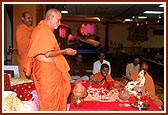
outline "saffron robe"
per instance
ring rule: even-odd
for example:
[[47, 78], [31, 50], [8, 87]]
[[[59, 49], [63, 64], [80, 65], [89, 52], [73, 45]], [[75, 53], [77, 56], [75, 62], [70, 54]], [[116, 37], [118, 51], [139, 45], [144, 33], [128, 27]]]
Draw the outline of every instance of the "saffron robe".
[[67, 100], [71, 90], [70, 81], [70, 76], [68, 72], [70, 68], [64, 56], [63, 55], [59, 55], [55, 57], [51, 57], [52, 59], [55, 63], [44, 62], [38, 61], [33, 58], [39, 54], [44, 54], [49, 51], [54, 50], [58, 51], [60, 49], [52, 29], [47, 25], [45, 20], [42, 20], [35, 28], [33, 32], [32, 33], [29, 48], [28, 56], [26, 66], [25, 64], [26, 75], [30, 75], [32, 69], [32, 76], [31, 76], [33, 80], [34, 81], [38, 96], [40, 105], [40, 110], [43, 111], [54, 111], [59, 110], [66, 111], [67, 109]]
[[18, 62], [19, 72], [20, 77], [26, 77], [24, 72], [23, 71], [26, 60], [27, 55], [28, 51], [28, 47], [30, 39], [31, 32], [33, 31], [33, 27], [28, 27], [27, 25], [23, 24], [22, 24], [18, 26], [16, 32], [16, 42], [18, 54], [17, 57]]
[[[101, 72], [99, 72], [93, 75], [93, 79], [94, 79], [100, 82], [102, 81], [104, 77], [102, 76]], [[108, 74], [106, 77], [106, 82], [110, 82], [114, 81], [110, 75]]]
[[[163, 104], [161, 100], [155, 95], [155, 88], [154, 83], [152, 77], [147, 73], [149, 72], [146, 72], [145, 77], [145, 82], [144, 86], [147, 91], [148, 91], [151, 98], [155, 104], [159, 107], [161, 107]], [[139, 71], [135, 72], [130, 76], [130, 80], [131, 79], [134, 81], [136, 81], [139, 73]]]

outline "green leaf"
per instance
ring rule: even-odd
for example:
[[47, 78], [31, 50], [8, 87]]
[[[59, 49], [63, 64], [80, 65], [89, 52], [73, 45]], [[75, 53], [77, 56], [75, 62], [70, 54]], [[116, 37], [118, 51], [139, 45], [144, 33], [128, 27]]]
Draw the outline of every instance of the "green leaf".
[[75, 95], [74, 96], [75, 101], [77, 99], [78, 99], [79, 96]]

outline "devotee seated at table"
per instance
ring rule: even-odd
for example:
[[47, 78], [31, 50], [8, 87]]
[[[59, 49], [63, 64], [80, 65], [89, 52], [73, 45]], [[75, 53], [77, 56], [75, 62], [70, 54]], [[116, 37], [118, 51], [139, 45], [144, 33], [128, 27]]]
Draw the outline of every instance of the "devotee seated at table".
[[97, 84], [102, 84], [108, 82], [114, 81], [110, 75], [109, 72], [109, 68], [108, 64], [102, 64], [100, 70], [101, 71], [93, 75], [91, 79], [92, 79], [92, 82], [95, 82]]
[[140, 64], [140, 59], [137, 57], [134, 58], [132, 63], [127, 64], [126, 69], [126, 77], [129, 78], [131, 74], [132, 74], [136, 71], [140, 70], [140, 66], [139, 62]]
[[103, 52], [99, 53], [98, 56], [99, 60], [95, 61], [93, 64], [93, 74], [95, 74], [99, 72], [100, 72], [101, 65], [105, 63], [106, 64], [109, 66], [109, 70], [108, 74], [111, 75], [111, 66], [109, 61], [105, 60], [105, 53]]
[[84, 64], [82, 62], [82, 55], [80, 54], [76, 54], [75, 56], [75, 60], [71, 62], [70, 67], [71, 82], [72, 83], [74, 83], [75, 80], [85, 80], [85, 81], [89, 80], [89, 76], [88, 78], [86, 71], [85, 70]]

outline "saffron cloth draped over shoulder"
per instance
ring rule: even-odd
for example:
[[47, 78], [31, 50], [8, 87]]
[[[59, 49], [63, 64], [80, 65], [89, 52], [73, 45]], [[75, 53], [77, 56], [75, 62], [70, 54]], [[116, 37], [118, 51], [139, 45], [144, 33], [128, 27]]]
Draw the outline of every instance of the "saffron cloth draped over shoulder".
[[[147, 71], [145, 75], [144, 74], [145, 80], [145, 84], [144, 85], [145, 89], [150, 93], [148, 94], [152, 97], [151, 98], [155, 104], [159, 107], [161, 107], [163, 104], [163, 102], [156, 96], [155, 91], [155, 87], [154, 82], [152, 78], [148, 73]], [[134, 81], [136, 81], [138, 78], [139, 71], [138, 71], [134, 73], [130, 76], [130, 80], [131, 79]]]
[[69, 95], [71, 90], [70, 81], [70, 76], [68, 72], [70, 68], [64, 56], [61, 54], [57, 56], [53, 57], [45, 58], [46, 59], [51, 59], [53, 63], [42, 61], [37, 60], [36, 57], [40, 56], [50, 51], [59, 51], [60, 49], [52, 29], [48, 26], [45, 20], [42, 20], [35, 28], [32, 33], [30, 42], [29, 47], [27, 62], [25, 66], [26, 70], [26, 74], [32, 78], [35, 84], [35, 85], [38, 95], [40, 106], [40, 111], [48, 110], [50, 111], [63, 110], [67, 110], [67, 99]]
[[28, 47], [31, 33], [33, 31], [33, 27], [32, 26], [28, 26], [24, 24], [22, 24], [18, 26], [16, 32], [16, 42], [18, 54], [18, 61], [19, 71], [20, 77], [25, 77], [25, 75], [23, 71], [25, 63], [26, 63], [26, 59], [28, 51]]
[[[34, 30], [32, 33], [31, 38], [29, 45], [29, 49], [27, 61], [26, 65], [25, 69], [26, 67], [26, 72], [27, 76], [30, 76], [31, 72], [30, 74], [30, 69], [32, 68], [32, 64], [34, 60], [35, 59], [31, 59], [34, 57], [39, 54], [44, 54], [49, 51], [56, 50], [60, 50], [60, 49], [54, 34], [53, 35], [53, 30], [47, 26], [46, 22], [43, 19], [39, 24]], [[70, 68], [67, 62], [66, 61], [65, 57], [63, 55], [59, 55], [55, 57], [52, 57], [52, 58], [57, 66], [58, 69], [62, 72], [67, 72], [71, 69]], [[38, 30], [38, 34], [34, 34], [37, 32]]]
[[[102, 72], [99, 72], [95, 74], [94, 73], [93, 78], [99, 81], [100, 83], [104, 78], [101, 73]], [[110, 75], [107, 75], [106, 77], [106, 81], [109, 82], [114, 81]]]

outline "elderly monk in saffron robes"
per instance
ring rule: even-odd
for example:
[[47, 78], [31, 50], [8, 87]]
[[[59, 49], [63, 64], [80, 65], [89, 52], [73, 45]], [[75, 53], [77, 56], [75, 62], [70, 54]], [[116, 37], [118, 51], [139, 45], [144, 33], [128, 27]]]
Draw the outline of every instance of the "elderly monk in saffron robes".
[[109, 72], [109, 66], [106, 64], [102, 64], [101, 67], [100, 72], [97, 73], [93, 75], [92, 79], [94, 80], [92, 81], [96, 81], [99, 83], [97, 84], [102, 84], [107, 82], [111, 82], [114, 81], [110, 75], [108, 74]]
[[22, 24], [17, 27], [16, 34], [16, 42], [18, 53], [17, 59], [18, 61], [19, 73], [20, 77], [26, 77], [24, 72], [23, 71], [26, 60], [27, 55], [28, 51], [28, 47], [31, 33], [33, 31], [32, 22], [32, 15], [28, 12], [23, 12], [22, 16], [22, 20], [23, 24]]
[[[155, 88], [154, 83], [152, 77], [148, 74], [147, 69], [148, 71], [148, 64], [144, 62], [143, 62], [141, 66], [141, 70], [144, 70], [145, 74], [144, 76], [145, 78], [145, 82], [143, 87], [147, 90], [149, 94], [148, 94], [155, 104], [159, 107], [161, 107], [163, 104], [161, 100], [155, 95]], [[130, 80], [131, 79], [134, 81], [136, 81], [139, 73], [139, 71], [138, 71], [134, 73], [130, 76]]]
[[62, 55], [75, 55], [77, 51], [70, 48], [68, 48], [61, 50], [53, 33], [54, 29], [55, 29], [60, 25], [60, 21], [62, 17], [61, 13], [56, 9], [49, 9], [46, 13], [45, 19], [40, 21], [38, 25], [37, 25], [32, 33], [30, 43], [28, 55], [28, 59], [25, 68], [26, 75], [31, 77], [34, 81], [38, 96], [40, 105], [40, 111], [66, 111], [67, 109], [67, 100], [71, 90], [70, 81], [70, 76], [68, 72], [70, 68], [64, 56]]

